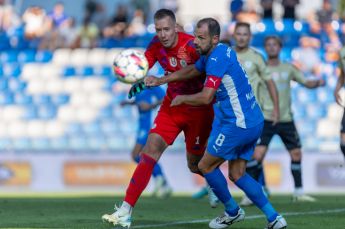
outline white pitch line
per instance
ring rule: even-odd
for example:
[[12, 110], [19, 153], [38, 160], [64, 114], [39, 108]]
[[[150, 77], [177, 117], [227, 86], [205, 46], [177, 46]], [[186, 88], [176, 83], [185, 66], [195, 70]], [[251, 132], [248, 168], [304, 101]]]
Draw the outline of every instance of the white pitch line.
[[[179, 221], [164, 223], [159, 224], [141, 225], [130, 227], [133, 228], [147, 228], [164, 227], [178, 225], [192, 224], [209, 222], [212, 219], [201, 219], [197, 220]], [[317, 211], [297, 212], [291, 212], [281, 213], [281, 215], [286, 216], [306, 215], [314, 215], [325, 214], [338, 213], [345, 212], [345, 208], [342, 208], [338, 209], [318, 210]], [[247, 216], [246, 215], [245, 220], [249, 220], [261, 218], [265, 218], [265, 216], [263, 215], [250, 215], [252, 216]]]

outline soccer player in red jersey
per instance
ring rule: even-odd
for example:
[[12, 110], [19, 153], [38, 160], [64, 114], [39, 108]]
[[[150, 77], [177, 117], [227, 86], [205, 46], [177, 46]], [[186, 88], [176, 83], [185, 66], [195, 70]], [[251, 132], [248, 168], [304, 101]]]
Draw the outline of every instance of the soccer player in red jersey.
[[[149, 182], [154, 166], [168, 146], [172, 144], [181, 131], [184, 131], [186, 147], [188, 166], [191, 172], [202, 175], [198, 168], [198, 163], [202, 157], [205, 150], [210, 131], [212, 127], [213, 117], [213, 111], [212, 104], [201, 106], [182, 105], [171, 107], [171, 102], [177, 95], [186, 94], [194, 94], [200, 92], [203, 88], [205, 77], [198, 77], [185, 81], [169, 83], [166, 95], [151, 130], [147, 141], [141, 153], [141, 159], [133, 174], [121, 207], [115, 209], [113, 214], [107, 214], [103, 215], [102, 219], [110, 223], [124, 227], [130, 227], [132, 210], [141, 194]], [[199, 59], [199, 55], [196, 50], [193, 43], [194, 37], [185, 33], [177, 31], [175, 14], [171, 11], [166, 9], [160, 9], [154, 14], [154, 19], [156, 34], [149, 45], [145, 53], [150, 68], [158, 61], [165, 71], [166, 74], [176, 71], [190, 64], [194, 64]]]

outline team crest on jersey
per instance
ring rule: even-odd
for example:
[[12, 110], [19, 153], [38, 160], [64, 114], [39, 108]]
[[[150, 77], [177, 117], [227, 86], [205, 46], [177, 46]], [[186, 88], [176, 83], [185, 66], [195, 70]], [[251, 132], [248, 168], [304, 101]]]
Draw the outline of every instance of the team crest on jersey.
[[169, 62], [172, 67], [176, 67], [177, 65], [177, 61], [175, 57], [171, 57], [169, 60]]
[[180, 64], [182, 67], [186, 67], [187, 66], [187, 62], [183, 59], [180, 60]]
[[244, 65], [246, 68], [251, 68], [252, 66], [252, 62], [250, 61], [246, 61], [245, 60]]

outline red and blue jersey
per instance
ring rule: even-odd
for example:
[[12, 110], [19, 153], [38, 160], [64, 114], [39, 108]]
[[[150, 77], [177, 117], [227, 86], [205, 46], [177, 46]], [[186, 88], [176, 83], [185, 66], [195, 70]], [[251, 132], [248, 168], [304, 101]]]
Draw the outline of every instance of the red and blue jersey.
[[213, 88], [217, 90], [216, 95], [216, 103], [214, 104], [215, 116], [217, 120], [226, 123], [234, 124], [238, 127], [243, 128], [251, 128], [263, 122], [263, 116], [260, 108], [255, 98], [253, 91], [246, 74], [242, 67], [238, 61], [235, 51], [226, 45], [222, 44], [218, 44], [213, 50], [209, 56], [203, 56], [195, 63], [195, 67], [201, 72], [206, 72], [207, 79], [206, 77], [205, 87]]
[[[199, 59], [199, 55], [196, 50], [193, 41], [194, 37], [186, 33], [178, 32], [178, 41], [176, 46], [172, 48], [165, 48], [160, 42], [157, 36], [154, 37], [147, 48], [145, 54], [149, 64], [149, 69], [158, 61], [164, 70], [166, 75], [172, 72], [174, 72], [188, 65], [193, 64]], [[167, 94], [171, 100], [177, 95], [188, 94], [193, 94], [201, 91], [205, 80], [205, 76], [201, 77], [197, 77], [189, 80], [177, 82], [173, 82], [168, 84]]]

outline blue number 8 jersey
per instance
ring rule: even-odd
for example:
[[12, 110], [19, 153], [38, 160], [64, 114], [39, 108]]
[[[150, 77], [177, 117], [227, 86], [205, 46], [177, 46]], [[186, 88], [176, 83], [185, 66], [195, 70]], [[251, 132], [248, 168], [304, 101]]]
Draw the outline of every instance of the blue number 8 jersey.
[[204, 86], [213, 88], [217, 90], [216, 95], [216, 102], [214, 105], [216, 119], [225, 124], [234, 124], [238, 127], [246, 129], [256, 126], [263, 122], [263, 114], [256, 100], [251, 86], [245, 72], [237, 59], [237, 56], [234, 50], [223, 44], [218, 44], [212, 51], [209, 56], [201, 56], [199, 60], [195, 63], [195, 67], [201, 72], [206, 72], [207, 77]]

